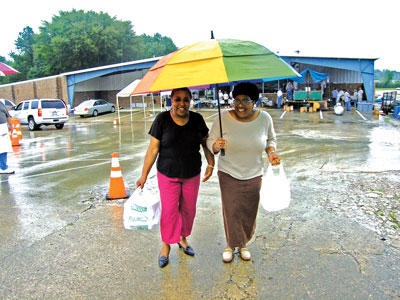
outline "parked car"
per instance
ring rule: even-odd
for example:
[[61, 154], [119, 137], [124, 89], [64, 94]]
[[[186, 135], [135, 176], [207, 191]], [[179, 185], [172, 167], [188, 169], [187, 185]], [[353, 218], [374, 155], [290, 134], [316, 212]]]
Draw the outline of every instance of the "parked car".
[[87, 116], [91, 116], [95, 117], [99, 114], [109, 112], [113, 113], [114, 111], [115, 113], [115, 105], [104, 100], [96, 99], [90, 99], [92, 100], [87, 100], [79, 104], [78, 106], [74, 108], [74, 113], [75, 115], [79, 115], [81, 117]]
[[67, 108], [65, 104], [62, 100], [58, 99], [46, 99], [41, 98], [37, 99], [33, 99], [25, 100], [21, 102], [16, 106], [9, 110], [11, 117], [18, 118], [22, 124], [28, 124], [28, 129], [32, 131], [39, 128], [42, 125], [55, 125], [56, 129], [61, 129], [64, 127], [64, 123], [68, 121], [68, 113]]

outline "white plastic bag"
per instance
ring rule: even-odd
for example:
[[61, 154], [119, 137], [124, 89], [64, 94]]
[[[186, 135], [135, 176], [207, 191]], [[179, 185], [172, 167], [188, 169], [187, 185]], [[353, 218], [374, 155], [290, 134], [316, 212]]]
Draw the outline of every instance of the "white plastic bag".
[[144, 187], [144, 189], [137, 188], [130, 197], [124, 204], [123, 221], [125, 229], [142, 229], [149, 230], [155, 227], [159, 224], [161, 215], [161, 204], [158, 192], [157, 190]]
[[262, 180], [262, 185], [260, 193], [260, 201], [263, 208], [268, 211], [278, 211], [286, 208], [289, 206], [291, 198], [290, 183], [285, 174], [282, 164], [275, 166], [269, 165], [266, 173]]

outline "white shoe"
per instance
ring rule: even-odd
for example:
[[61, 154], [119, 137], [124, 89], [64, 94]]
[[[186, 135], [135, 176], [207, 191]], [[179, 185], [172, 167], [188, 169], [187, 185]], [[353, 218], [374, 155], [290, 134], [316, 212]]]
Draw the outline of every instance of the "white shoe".
[[251, 256], [250, 251], [246, 248], [240, 248], [239, 252], [240, 254], [240, 258], [241, 256], [242, 260], [246, 261], [250, 261], [251, 260]]
[[230, 263], [233, 259], [233, 250], [231, 248], [227, 248], [223, 251], [223, 255], [222, 258], [223, 262], [228, 263]]
[[9, 168], [8, 168], [4, 170], [0, 169], [0, 174], [14, 174], [15, 172], [16, 171]]

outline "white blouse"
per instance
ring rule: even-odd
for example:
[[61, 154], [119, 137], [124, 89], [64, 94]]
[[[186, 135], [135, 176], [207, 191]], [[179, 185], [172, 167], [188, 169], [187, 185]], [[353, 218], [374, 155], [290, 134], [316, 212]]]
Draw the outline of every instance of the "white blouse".
[[[219, 155], [218, 164], [218, 170], [226, 173], [239, 180], [247, 180], [262, 175], [264, 164], [262, 155], [266, 148], [273, 147], [276, 149], [276, 137], [271, 116], [266, 111], [261, 111], [255, 120], [248, 122], [242, 122], [237, 120], [227, 111], [221, 114], [223, 137], [227, 142], [224, 156]], [[207, 140], [207, 146], [213, 153], [212, 146], [220, 135], [220, 129], [218, 116], [214, 121]]]

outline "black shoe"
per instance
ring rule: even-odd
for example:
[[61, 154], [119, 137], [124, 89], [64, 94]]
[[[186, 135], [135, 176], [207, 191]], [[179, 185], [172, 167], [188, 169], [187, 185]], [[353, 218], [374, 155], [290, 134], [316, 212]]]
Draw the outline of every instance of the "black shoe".
[[168, 265], [169, 261], [169, 258], [165, 256], [162, 256], [158, 258], [158, 263], [160, 268], [163, 268]]
[[191, 246], [187, 246], [186, 248], [184, 247], [179, 243], [178, 242], [179, 248], [182, 248], [183, 252], [188, 255], [193, 256], [195, 255], [195, 253], [192, 247]]

